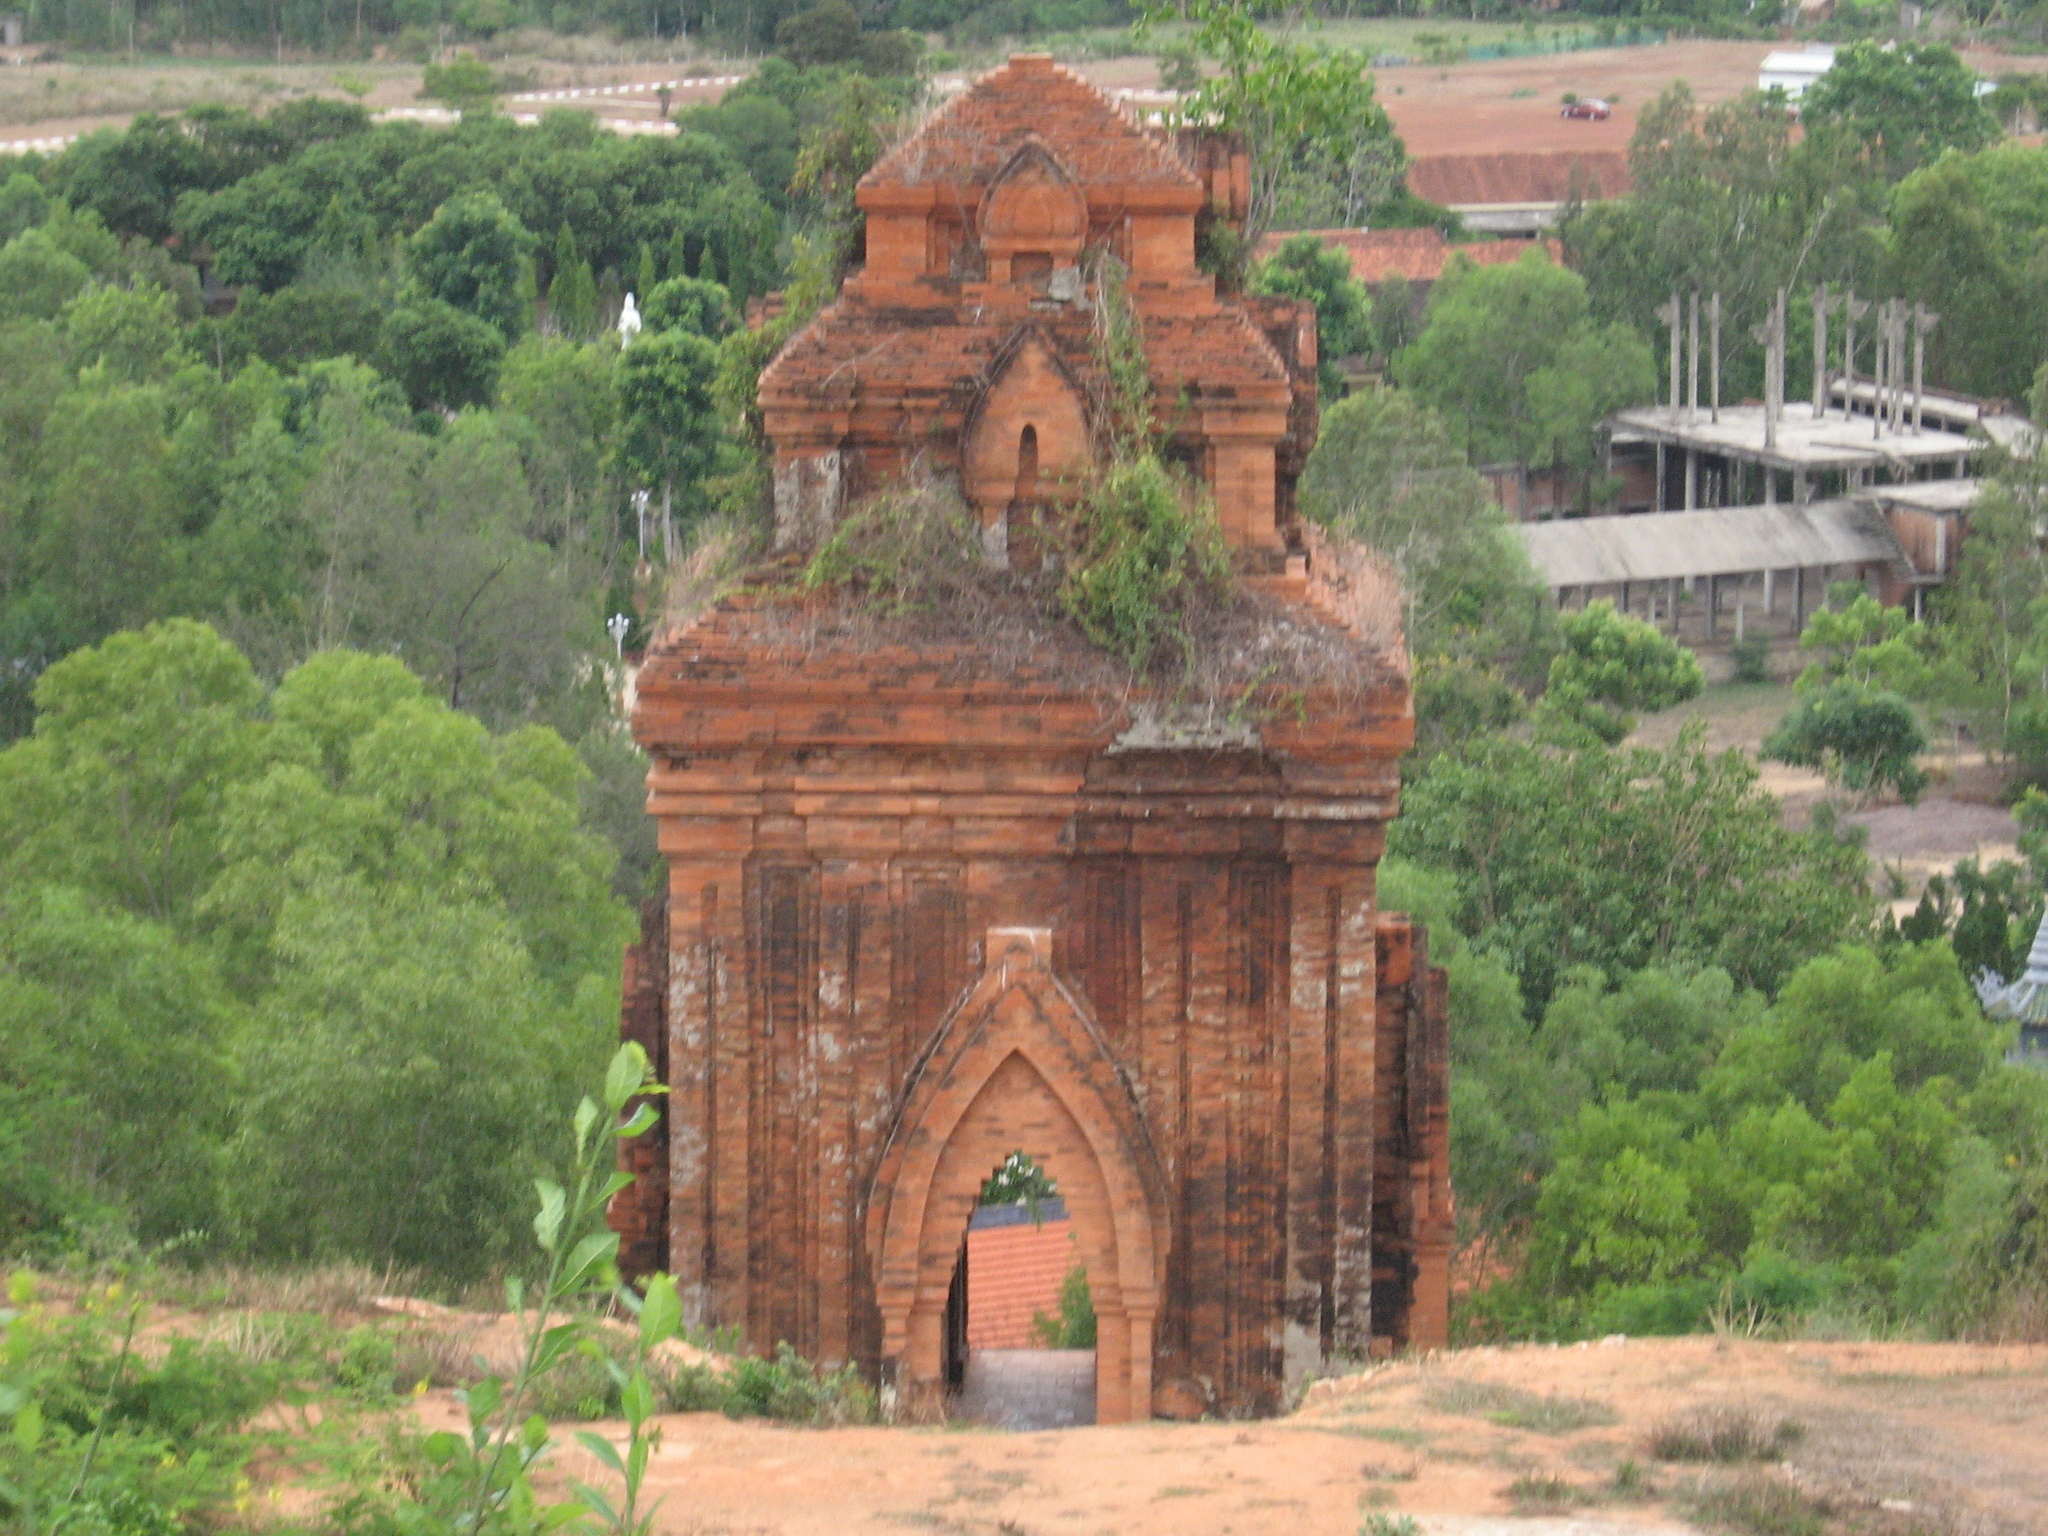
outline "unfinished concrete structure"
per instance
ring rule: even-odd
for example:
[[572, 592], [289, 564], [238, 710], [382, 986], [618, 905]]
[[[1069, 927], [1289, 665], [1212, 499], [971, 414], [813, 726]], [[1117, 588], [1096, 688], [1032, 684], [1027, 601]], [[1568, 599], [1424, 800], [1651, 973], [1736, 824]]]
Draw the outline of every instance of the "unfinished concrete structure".
[[1047, 58], [1021, 57], [957, 98], [862, 181], [867, 267], [767, 368], [760, 391], [777, 461], [777, 542], [800, 551], [836, 523], [843, 502], [911, 465], [958, 477], [995, 565], [1020, 554], [1030, 514], [1053, 512], [1103, 450], [1099, 371], [1091, 344], [1104, 251], [1125, 263], [1169, 451], [1211, 487], [1241, 585], [1282, 630], [1338, 646], [1344, 665], [1283, 710], [1181, 738], [1148, 727], [1145, 695], [1113, 700], [1074, 682], [1078, 631], [1020, 657], [966, 634], [909, 640], [737, 592], [661, 635], [639, 670], [635, 718], [670, 880], [627, 964], [625, 1033], [645, 1044], [669, 1089], [662, 1125], [626, 1152], [637, 1183], [613, 1207], [627, 1267], [674, 1272], [692, 1320], [873, 1372], [912, 1415], [939, 1413], [965, 1330], [950, 1326], [968, 1220], [984, 1181], [1011, 1152], [1025, 1151], [1056, 1179], [1094, 1292], [1097, 1420], [1275, 1410], [1288, 1382], [1328, 1361], [1444, 1341], [1450, 1232], [1444, 983], [1415, 928], [1376, 908], [1373, 879], [1413, 723], [1396, 596], [1368, 563], [1325, 545], [1293, 517], [1293, 475], [1315, 431], [1314, 318], [1303, 306], [1222, 296], [1195, 263], [1196, 220], [1241, 212], [1244, 161], [1225, 144], [1157, 138]]

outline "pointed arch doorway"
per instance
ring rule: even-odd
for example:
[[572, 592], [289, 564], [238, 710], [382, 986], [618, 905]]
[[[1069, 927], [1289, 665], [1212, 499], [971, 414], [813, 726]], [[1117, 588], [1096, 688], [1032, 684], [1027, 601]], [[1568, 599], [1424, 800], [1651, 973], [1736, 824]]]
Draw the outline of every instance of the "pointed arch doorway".
[[948, 1317], [961, 1243], [981, 1188], [994, 1168], [1020, 1147], [1054, 1178], [1062, 1193], [1090, 1284], [1097, 1320], [1095, 1422], [1114, 1423], [1151, 1416], [1153, 1336], [1170, 1237], [1163, 1179], [1122, 1075], [1078, 998], [1053, 975], [1049, 930], [992, 928], [987, 935], [985, 976], [952, 1011], [916, 1072], [869, 1194], [868, 1240], [883, 1328], [882, 1365], [907, 1415], [927, 1420], [942, 1416], [947, 1386]]

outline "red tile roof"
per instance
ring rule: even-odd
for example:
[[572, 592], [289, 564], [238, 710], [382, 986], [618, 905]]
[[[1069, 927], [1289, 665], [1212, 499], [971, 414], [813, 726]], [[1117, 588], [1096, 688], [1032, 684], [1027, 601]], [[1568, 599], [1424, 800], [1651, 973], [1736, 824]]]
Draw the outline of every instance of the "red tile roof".
[[1168, 146], [1145, 132], [1098, 89], [1044, 55], [1016, 55], [936, 112], [913, 134], [878, 161], [861, 180], [862, 187], [886, 184], [916, 185], [935, 180], [973, 184], [992, 178], [1026, 136], [1035, 135], [1083, 185], [1116, 183], [1200, 189], [1201, 183]]
[[1562, 246], [1556, 239], [1483, 241], [1454, 246], [1434, 227], [1374, 230], [1342, 229], [1268, 234], [1260, 243], [1257, 254], [1270, 257], [1284, 241], [1301, 233], [1313, 234], [1327, 245], [1344, 250], [1351, 260], [1353, 277], [1368, 286], [1397, 275], [1411, 283], [1434, 283], [1453, 254], [1462, 255], [1481, 267], [1511, 263], [1539, 243], [1554, 262], [1562, 262]]
[[1626, 153], [1614, 150], [1565, 150], [1429, 156], [1411, 162], [1407, 183], [1418, 198], [1449, 206], [1564, 202], [1576, 193], [1589, 200], [1624, 196], [1632, 187]]
[[1037, 1343], [1031, 1328], [1034, 1314], [1058, 1315], [1058, 1294], [1066, 1275], [1081, 1260], [1069, 1219], [971, 1230], [968, 1235], [968, 1343], [975, 1348], [1025, 1348]]

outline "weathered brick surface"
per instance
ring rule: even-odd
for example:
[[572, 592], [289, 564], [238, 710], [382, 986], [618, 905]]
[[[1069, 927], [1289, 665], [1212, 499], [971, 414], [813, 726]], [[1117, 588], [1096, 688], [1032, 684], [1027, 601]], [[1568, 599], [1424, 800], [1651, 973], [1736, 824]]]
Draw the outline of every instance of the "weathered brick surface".
[[[1313, 317], [1283, 304], [1225, 304], [1191, 264], [1193, 217], [1208, 198], [1233, 199], [1240, 161], [1209, 140], [1166, 151], [1045, 60], [1021, 60], [970, 93], [978, 160], [869, 178], [868, 271], [763, 376], [763, 402], [779, 454], [847, 450], [873, 468], [902, 418], [906, 371], [927, 365], [968, 433], [940, 440], [934, 463], [999, 496], [1010, 458], [973, 459], [975, 423], [1030, 417], [1041, 467], [1076, 449], [1060, 422], [1094, 423], [1085, 386], [1054, 412], [1032, 396], [1075, 376], [1060, 317], [978, 278], [978, 300], [1030, 328], [1024, 373], [949, 375], [959, 291], [929, 301], [949, 318], [919, 334], [899, 313], [929, 280], [908, 271], [946, 243], [952, 215], [992, 203], [977, 260], [1048, 244], [1057, 263], [1114, 224], [1131, 255], [1148, 346], [1188, 322], [1205, 376], [1246, 385], [1196, 404], [1225, 535], [1282, 623], [1333, 647], [1344, 663], [1242, 732], [1167, 750], [1132, 728], [1148, 700], [1105, 696], [1077, 635], [1027, 653], [791, 613], [789, 600], [737, 593], [657, 641], [639, 672], [635, 721], [669, 875], [665, 913], [627, 963], [626, 1033], [662, 1032], [665, 1122], [625, 1156], [638, 1181], [614, 1206], [628, 1262], [675, 1273], [691, 1319], [875, 1373], [912, 1413], [937, 1412], [947, 1376], [947, 1298], [976, 1191], [1010, 1152], [1026, 1151], [1057, 1178], [1098, 1311], [1097, 1417], [1273, 1411], [1288, 1381], [1332, 1358], [1442, 1340], [1448, 1219], [1442, 983], [1406, 922], [1377, 911], [1373, 879], [1413, 725], [1396, 595], [1371, 565], [1293, 519], [1291, 452], [1314, 433]], [[828, 363], [844, 334], [889, 342]], [[1162, 392], [1175, 376], [1171, 347], [1150, 354]]]

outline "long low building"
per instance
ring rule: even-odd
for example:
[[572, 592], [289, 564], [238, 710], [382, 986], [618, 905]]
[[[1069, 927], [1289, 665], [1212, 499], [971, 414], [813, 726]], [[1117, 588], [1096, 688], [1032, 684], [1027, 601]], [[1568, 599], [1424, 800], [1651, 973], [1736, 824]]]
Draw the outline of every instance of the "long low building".
[[1807, 574], [1817, 574], [1821, 588], [1836, 572], [1890, 570], [1905, 563], [1899, 544], [1882, 510], [1858, 499], [1786, 504], [1556, 520], [1517, 525], [1536, 572], [1561, 605], [1580, 605], [1604, 595], [1624, 611], [1637, 611], [1669, 627], [1677, 623], [1682, 597], [1703, 581], [1706, 638], [1717, 635], [1723, 582], [1764, 576], [1764, 612], [1776, 613], [1778, 576], [1790, 576], [1792, 633], [1802, 630], [1808, 609]]

